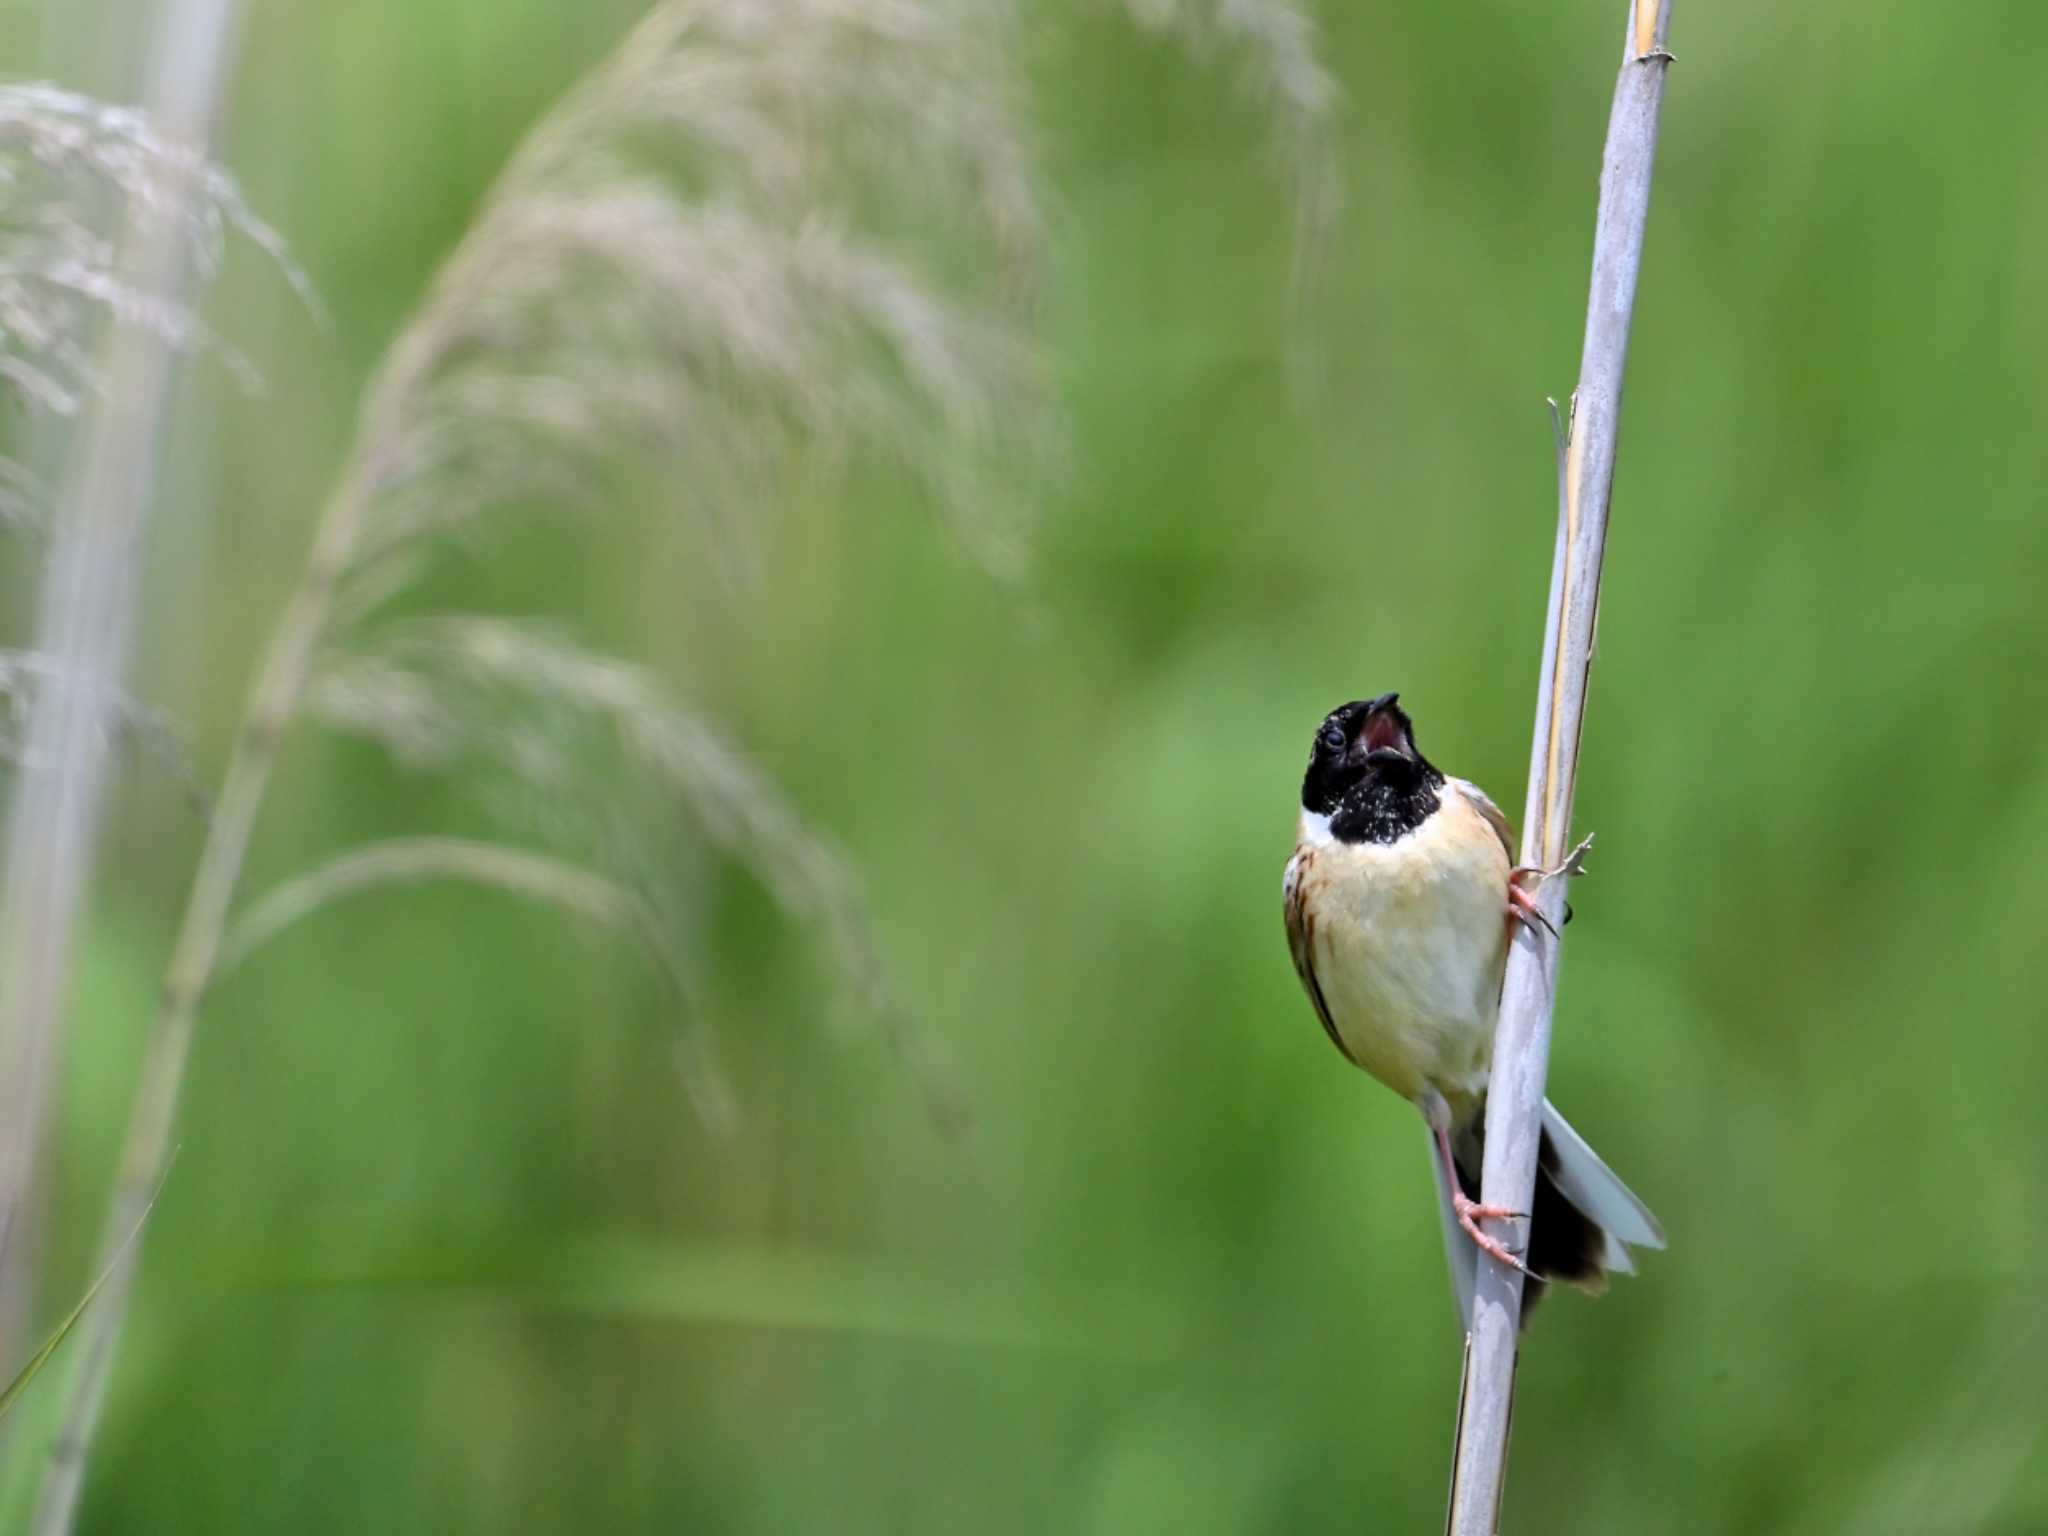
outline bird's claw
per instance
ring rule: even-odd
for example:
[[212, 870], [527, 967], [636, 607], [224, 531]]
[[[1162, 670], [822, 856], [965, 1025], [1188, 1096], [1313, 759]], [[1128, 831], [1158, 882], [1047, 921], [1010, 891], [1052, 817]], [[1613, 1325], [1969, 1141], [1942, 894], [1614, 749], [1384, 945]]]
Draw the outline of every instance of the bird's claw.
[[1549, 933], [1553, 938], [1559, 938], [1558, 929], [1541, 910], [1534, 897], [1518, 884], [1510, 883], [1508, 890], [1508, 915], [1533, 932], [1539, 929]]
[[1508, 908], [1510, 916], [1532, 931], [1540, 929], [1555, 938], [1559, 936], [1557, 928], [1540, 909], [1532, 893], [1549, 880], [1561, 877], [1568, 878], [1586, 873], [1585, 858], [1595, 839], [1590, 834], [1571, 850], [1560, 864], [1548, 869], [1536, 866], [1517, 866], [1510, 871], [1508, 889]]
[[1481, 1219], [1522, 1219], [1525, 1214], [1497, 1206], [1492, 1206], [1473, 1201], [1459, 1192], [1454, 1192], [1453, 1206], [1459, 1225], [1480, 1250], [1500, 1262], [1520, 1271], [1525, 1277], [1536, 1278], [1521, 1258], [1482, 1229], [1478, 1224]]

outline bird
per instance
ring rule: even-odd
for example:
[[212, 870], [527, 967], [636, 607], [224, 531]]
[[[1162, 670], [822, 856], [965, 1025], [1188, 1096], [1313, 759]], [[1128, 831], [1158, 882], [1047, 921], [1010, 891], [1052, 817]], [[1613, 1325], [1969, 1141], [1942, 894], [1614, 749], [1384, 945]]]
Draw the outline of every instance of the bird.
[[1546, 1099], [1539, 1162], [1523, 1254], [1513, 1252], [1478, 1225], [1484, 1219], [1525, 1215], [1479, 1203], [1490, 1058], [1507, 956], [1515, 926], [1557, 937], [1532, 894], [1544, 880], [1579, 873], [1584, 844], [1556, 870], [1518, 867], [1508, 820], [1481, 788], [1440, 771], [1417, 747], [1412, 721], [1392, 692], [1333, 709], [1316, 730], [1303, 783], [1296, 842], [1283, 876], [1283, 915], [1295, 970], [1329, 1038], [1347, 1059], [1419, 1109], [1430, 1133], [1455, 1295], [1468, 1328], [1478, 1253], [1518, 1268], [1526, 1275], [1523, 1320], [1550, 1282], [1599, 1293], [1610, 1272], [1634, 1273], [1629, 1246], [1663, 1249], [1665, 1236], [1655, 1217]]

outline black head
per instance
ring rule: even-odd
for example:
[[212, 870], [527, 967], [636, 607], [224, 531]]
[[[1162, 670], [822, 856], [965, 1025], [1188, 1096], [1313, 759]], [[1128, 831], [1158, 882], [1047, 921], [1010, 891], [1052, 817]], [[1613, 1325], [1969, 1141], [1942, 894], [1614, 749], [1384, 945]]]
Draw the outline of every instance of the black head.
[[1352, 701], [1331, 712], [1318, 727], [1302, 789], [1303, 810], [1330, 818], [1332, 834], [1344, 841], [1392, 842], [1414, 829], [1436, 811], [1443, 775], [1417, 750], [1409, 717], [1398, 706], [1398, 695], [1390, 692], [1372, 700]]

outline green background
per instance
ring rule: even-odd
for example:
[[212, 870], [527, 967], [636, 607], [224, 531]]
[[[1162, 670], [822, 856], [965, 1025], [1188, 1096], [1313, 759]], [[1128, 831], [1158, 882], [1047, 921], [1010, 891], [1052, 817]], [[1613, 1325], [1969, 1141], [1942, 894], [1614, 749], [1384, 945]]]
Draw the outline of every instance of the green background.
[[[705, 875], [707, 1008], [746, 1118], [723, 1143], [693, 1116], [661, 995], [630, 948], [501, 895], [437, 888], [361, 899], [280, 941], [211, 999], [83, 1514], [85, 1531], [1235, 1532], [1434, 1529], [1441, 1516], [1459, 1359], [1417, 1117], [1330, 1050], [1288, 967], [1277, 894], [1308, 735], [1333, 703], [1398, 687], [1429, 755], [1519, 810], [1553, 528], [1546, 396], [1571, 387], [1620, 6], [1328, 4], [1322, 18], [1345, 207], [1300, 289], [1287, 187], [1226, 54], [1205, 63], [1142, 32], [1114, 5], [1028, 6], [1017, 56], [1052, 239], [1039, 317], [1072, 441], [1021, 591], [991, 581], [887, 477], [863, 476], [760, 510], [751, 577], [729, 580], [693, 525], [636, 514], [506, 525], [441, 579], [456, 602], [553, 613], [714, 713], [852, 858], [921, 1052], [969, 1109], [952, 1130], [884, 1032], [844, 1026], [820, 947], [735, 868]], [[1513, 1531], [2027, 1531], [2048, 1528], [2044, 1075], [2048, 508], [2048, 98], [2027, 82], [2048, 30], [2038, 6], [1773, 5], [1680, 6], [1629, 385], [1576, 825], [1601, 837], [1568, 941], [1551, 1092], [1662, 1217], [1672, 1245], [1600, 1301], [1556, 1297], [1524, 1348], [1508, 1498]], [[210, 312], [269, 380], [255, 400], [195, 366], [163, 469], [136, 687], [186, 721], [202, 771], [217, 774], [248, 676], [350, 437], [357, 392], [518, 138], [631, 24], [621, 0], [372, 0], [253, 7], [220, 154], [313, 276], [334, 316], [324, 331], [246, 254], [232, 262]], [[140, 769], [123, 780], [80, 972], [42, 1314], [76, 1295], [198, 830], [170, 784]], [[307, 726], [292, 738], [256, 840], [250, 890], [354, 840], [476, 822], [460, 791]], [[131, 11], [100, 3], [4, 12], [8, 66], [122, 97]], [[27, 633], [33, 545], [13, 545], [9, 639]], [[29, 1409], [9, 1445], [16, 1495], [46, 1427]]]

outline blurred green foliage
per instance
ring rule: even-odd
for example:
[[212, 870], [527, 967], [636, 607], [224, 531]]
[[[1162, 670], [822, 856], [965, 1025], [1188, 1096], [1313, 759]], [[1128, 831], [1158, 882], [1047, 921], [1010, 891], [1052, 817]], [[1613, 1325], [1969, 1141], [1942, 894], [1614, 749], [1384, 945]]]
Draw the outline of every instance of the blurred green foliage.
[[[1055, 244], [1043, 315], [1075, 451], [1022, 593], [995, 587], [880, 475], [761, 509], [754, 576], [739, 583], [658, 515], [505, 524], [436, 580], [470, 604], [547, 608], [662, 671], [720, 718], [851, 853], [922, 1040], [971, 1105], [972, 1129], [948, 1133], [882, 1036], [834, 1027], [830, 970], [742, 874], [713, 873], [704, 946], [718, 1031], [747, 1119], [724, 1145], [692, 1119], [658, 990], [631, 947], [488, 893], [406, 890], [346, 905], [264, 952], [211, 999], [84, 1513], [87, 1531], [1212, 1532], [1433, 1529], [1441, 1512], [1459, 1358], [1416, 1117], [1330, 1051], [1287, 965], [1277, 891], [1308, 732], [1335, 701], [1398, 686], [1430, 754], [1518, 809], [1552, 531], [1545, 395], [1570, 388], [1619, 6], [1326, 6], [1324, 58], [1343, 85], [1345, 216], [1296, 290], [1291, 210], [1257, 108], [1106, 4], [1030, 7], [1024, 69]], [[1986, 69], [2048, 43], [2038, 8], [1736, 4], [1681, 8], [1635, 343], [1577, 824], [1602, 840], [1574, 904], [1552, 1094], [1664, 1218], [1672, 1246], [1600, 1302], [1558, 1297], [1526, 1342], [1508, 1498], [1514, 1531], [2028, 1531], [2048, 1527], [2041, 1113], [2048, 783], [2037, 674], [2046, 654], [2047, 99]], [[520, 134], [631, 22], [625, 1], [375, 0], [349, 6], [253, 7], [222, 155], [320, 284], [336, 323], [320, 335], [258, 262], [237, 259], [212, 307], [270, 380], [261, 399], [194, 368], [165, 466], [138, 690], [183, 716], [212, 772], [376, 360]], [[174, 786], [137, 771], [122, 793], [80, 984], [44, 1317], [82, 1288], [137, 1051], [198, 836]], [[307, 728], [295, 738], [256, 842], [251, 890], [348, 841], [474, 819], [459, 794]], [[88, 89], [124, 6], [7, 9], [5, 38]], [[41, 1429], [31, 1401], [13, 1438], [13, 1494]]]

